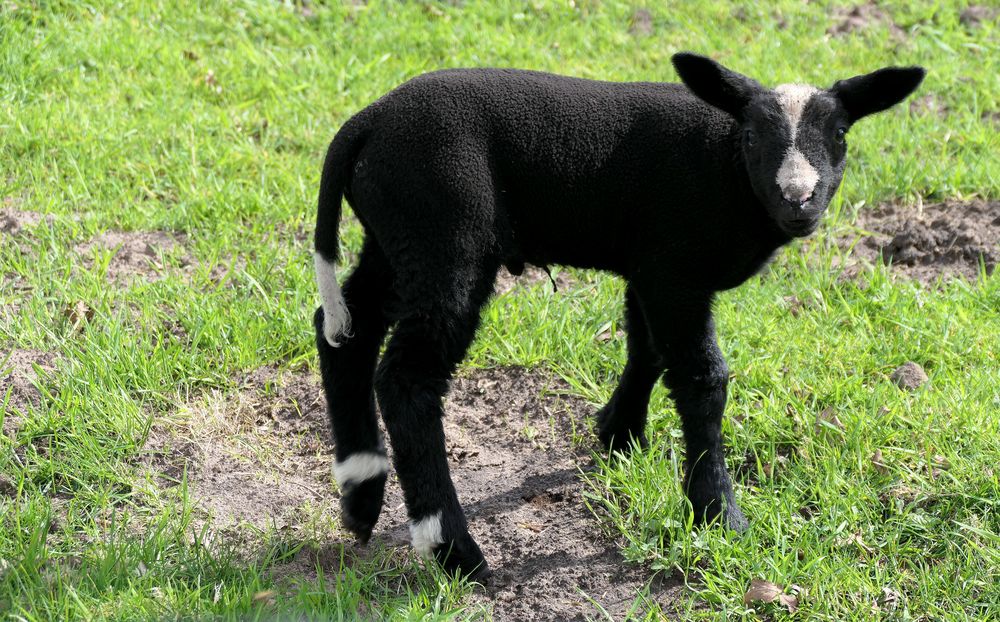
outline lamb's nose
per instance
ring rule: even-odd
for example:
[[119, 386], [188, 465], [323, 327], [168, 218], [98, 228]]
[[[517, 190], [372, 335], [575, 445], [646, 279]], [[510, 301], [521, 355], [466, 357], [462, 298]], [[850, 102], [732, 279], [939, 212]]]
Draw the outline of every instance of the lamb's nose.
[[783, 193], [783, 198], [787, 201], [794, 207], [797, 209], [802, 209], [813, 197], [813, 192], [801, 193], [790, 193]]

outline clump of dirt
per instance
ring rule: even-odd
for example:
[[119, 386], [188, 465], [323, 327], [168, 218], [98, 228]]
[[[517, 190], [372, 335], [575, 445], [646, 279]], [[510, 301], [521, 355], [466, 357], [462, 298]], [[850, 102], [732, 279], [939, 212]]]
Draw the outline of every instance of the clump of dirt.
[[[837, 244], [846, 249], [854, 245], [853, 256], [869, 262], [881, 261], [892, 266], [893, 270], [926, 283], [931, 283], [941, 276], [960, 276], [970, 279], [977, 279], [980, 269], [980, 263], [984, 264], [987, 274], [992, 274], [1000, 258], [1000, 201], [988, 201], [977, 200], [969, 203], [951, 202], [926, 205], [921, 209], [888, 204], [859, 214], [856, 226], [863, 231], [859, 242], [856, 234], [840, 238]], [[849, 275], [857, 274], [859, 265], [848, 266]]]
[[[473, 534], [495, 571], [487, 587], [473, 595], [474, 602], [492, 607], [496, 620], [593, 618], [601, 615], [591, 599], [616, 617], [622, 617], [651, 577], [645, 568], [624, 562], [615, 543], [605, 537], [584, 502], [580, 471], [592, 467], [589, 451], [594, 441], [584, 417], [593, 409], [579, 398], [567, 397], [568, 385], [550, 376], [518, 368], [472, 371], [454, 379], [445, 403], [449, 466]], [[316, 376], [299, 373], [280, 375], [268, 368], [248, 376], [244, 389], [234, 397], [211, 396], [158, 424], [149, 438], [147, 463], [152, 471], [175, 483], [186, 470], [190, 498], [214, 517], [213, 525], [247, 523], [265, 529], [271, 525], [296, 531], [310, 515], [337, 516], [337, 496], [331, 473], [331, 447], [325, 406]], [[397, 478], [391, 474], [382, 515], [368, 546], [357, 545], [347, 533], [318, 551], [305, 548], [287, 564], [276, 566], [272, 574], [283, 579], [314, 579], [317, 564], [329, 573], [337, 573], [343, 560], [350, 564], [372, 555], [372, 549], [388, 547], [403, 558], [410, 553], [407, 518]], [[650, 589], [650, 599], [663, 605], [676, 599], [683, 585], [658, 581]]]
[[[13, 498], [17, 492], [17, 488], [11, 478], [7, 474], [0, 473], [0, 498], [6, 497]], [[0, 563], [0, 573], [4, 570], [3, 565]]]
[[[4, 280], [4, 287], [0, 291], [0, 324], [17, 315], [22, 307], [21, 303], [31, 289], [22, 276], [16, 273], [10, 272], [0, 275], [0, 279]], [[7, 298], [9, 292], [11, 297]]]
[[55, 353], [36, 350], [15, 349], [0, 354], [0, 401], [10, 392], [6, 408], [2, 433], [12, 437], [18, 429], [20, 419], [14, 412], [23, 411], [30, 406], [35, 407], [40, 405], [42, 396], [37, 387], [38, 378], [35, 370], [36, 366], [45, 374], [54, 371]]
[[988, 22], [996, 19], [1000, 14], [1000, 8], [978, 5], [971, 5], [962, 10], [959, 16], [959, 20], [962, 25], [970, 28], [978, 26], [983, 22]]
[[512, 275], [505, 267], [500, 269], [495, 284], [495, 292], [498, 296], [510, 292], [520, 286], [529, 287], [540, 283], [552, 285], [557, 290], [566, 290], [576, 282], [566, 271], [558, 269], [554, 270], [550, 268], [549, 274], [542, 268], [531, 265], [526, 265], [523, 274], [516, 276]]
[[921, 96], [913, 98], [909, 104], [909, 109], [911, 113], [919, 115], [933, 115], [942, 118], [946, 118], [950, 112], [950, 108], [936, 95], [932, 93], [928, 93]]
[[863, 31], [873, 26], [882, 25], [888, 29], [892, 37], [898, 41], [905, 39], [906, 33], [893, 21], [891, 16], [874, 2], [869, 2], [848, 8], [842, 7], [835, 10], [835, 23], [827, 29], [827, 34], [833, 36], [844, 36]]
[[895, 369], [890, 375], [890, 379], [901, 389], [907, 391], [914, 391], [930, 380], [923, 368], [915, 362], [909, 361]]
[[[0, 233], [9, 234], [16, 234], [26, 227], [32, 228], [48, 218], [35, 212], [17, 210], [9, 207], [0, 209]], [[4, 204], [9, 204], [5, 198]]]
[[[23, 239], [21, 235], [25, 228], [34, 228], [44, 220], [51, 222], [51, 218], [34, 212], [17, 210], [13, 206], [19, 202], [13, 197], [4, 197], [3, 202], [4, 207], [0, 209], [0, 251], [19, 253], [23, 252], [22, 243]], [[13, 292], [15, 301], [19, 299], [18, 292], [28, 291], [30, 287], [24, 285], [22, 277], [15, 273], [10, 272], [0, 274], [4, 287], [0, 290], [0, 319], [4, 316], [12, 316], [20, 310], [19, 302], [8, 302], [4, 301], [6, 290]], [[9, 243], [10, 251], [6, 248]]]
[[[76, 252], [84, 258], [84, 263], [89, 270], [93, 268], [97, 254], [111, 254], [107, 270], [107, 278], [112, 282], [121, 284], [137, 279], [153, 282], [162, 278], [168, 270], [177, 268], [189, 276], [200, 264], [192, 257], [185, 247], [187, 241], [185, 236], [161, 231], [107, 231], [86, 242], [76, 246]], [[241, 258], [234, 258], [227, 263], [213, 266], [207, 277], [214, 284], [230, 284], [231, 272], [242, 270], [246, 262]]]
[[90, 260], [85, 262], [88, 268], [93, 266], [95, 253], [112, 253], [108, 264], [107, 275], [110, 280], [117, 281], [138, 277], [151, 281], [161, 278], [169, 257], [177, 257], [182, 267], [192, 264], [185, 251], [182, 237], [161, 231], [143, 232], [108, 231], [97, 236], [93, 239], [76, 247], [77, 253]]
[[629, 33], [634, 36], [643, 37], [652, 35], [654, 31], [654, 21], [651, 13], [648, 9], [640, 8], [634, 11], [630, 19]]

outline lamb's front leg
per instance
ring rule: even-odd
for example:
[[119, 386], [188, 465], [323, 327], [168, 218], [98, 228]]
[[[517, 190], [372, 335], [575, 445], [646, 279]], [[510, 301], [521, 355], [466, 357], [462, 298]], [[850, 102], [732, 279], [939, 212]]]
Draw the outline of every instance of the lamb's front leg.
[[681, 419], [686, 444], [685, 489], [694, 509], [696, 519], [708, 522], [720, 516], [722, 525], [741, 532], [748, 527], [748, 522], [736, 503], [730, 478], [726, 468], [721, 425], [727, 398], [728, 368], [717, 343], [711, 311], [711, 295], [672, 292], [669, 301], [661, 295], [644, 304], [656, 348], [663, 354], [665, 365], [664, 382], [671, 394]]

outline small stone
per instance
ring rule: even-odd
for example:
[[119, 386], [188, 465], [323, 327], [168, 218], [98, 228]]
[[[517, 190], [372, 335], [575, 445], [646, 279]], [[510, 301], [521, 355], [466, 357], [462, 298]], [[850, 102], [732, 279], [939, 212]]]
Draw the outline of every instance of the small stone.
[[891, 380], [901, 389], [909, 391], [914, 391], [927, 382], [929, 378], [926, 373], [920, 365], [911, 361], [905, 363], [892, 372], [890, 376]]

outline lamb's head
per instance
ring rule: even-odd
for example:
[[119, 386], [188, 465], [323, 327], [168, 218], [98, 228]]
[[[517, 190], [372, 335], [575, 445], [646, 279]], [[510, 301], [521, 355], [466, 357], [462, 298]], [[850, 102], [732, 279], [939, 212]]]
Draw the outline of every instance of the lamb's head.
[[742, 158], [755, 194], [777, 226], [790, 237], [806, 236], [814, 231], [842, 179], [847, 149], [846, 133], [857, 120], [895, 105], [915, 90], [924, 77], [924, 69], [917, 67], [891, 67], [837, 82], [827, 90], [799, 84], [786, 84], [770, 89], [705, 57], [681, 52], [673, 57], [673, 63], [685, 85], [699, 98], [733, 116], [739, 125]]

